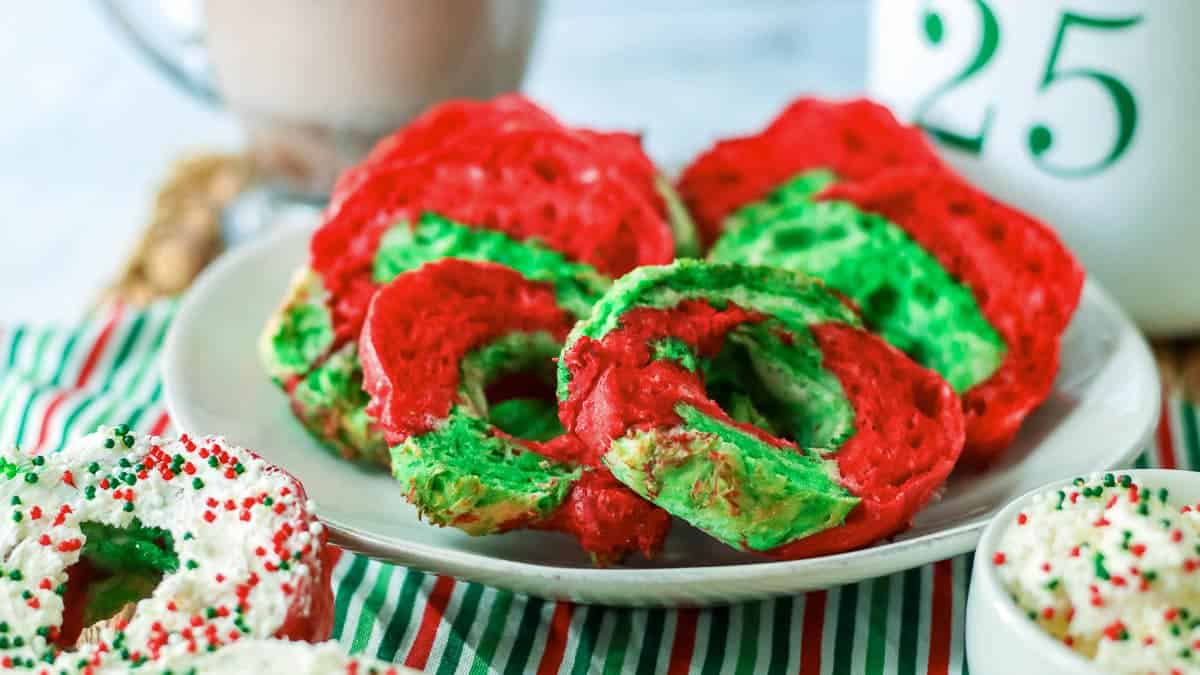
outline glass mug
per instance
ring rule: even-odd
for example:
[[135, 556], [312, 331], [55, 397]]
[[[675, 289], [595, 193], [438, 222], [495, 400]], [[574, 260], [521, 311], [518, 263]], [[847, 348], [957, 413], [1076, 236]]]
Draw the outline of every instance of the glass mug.
[[486, 98], [518, 89], [525, 73], [542, 3], [537, 0], [270, 0], [162, 0], [156, 4], [139, 0], [101, 0], [106, 12], [147, 58], [179, 86], [203, 100], [228, 106], [243, 121], [257, 173], [271, 183], [303, 196], [325, 197], [341, 172], [361, 159], [376, 142], [436, 101], [457, 97]]
[[1194, 39], [1200, 27], [1200, 1], [1174, 0], [874, 0], [867, 90], [898, 113], [924, 127], [956, 168], [1003, 199], [1019, 205], [1055, 227], [1088, 268], [1147, 331], [1165, 336], [1200, 332], [1200, 189], [1195, 176], [1200, 169], [1200, 44]]

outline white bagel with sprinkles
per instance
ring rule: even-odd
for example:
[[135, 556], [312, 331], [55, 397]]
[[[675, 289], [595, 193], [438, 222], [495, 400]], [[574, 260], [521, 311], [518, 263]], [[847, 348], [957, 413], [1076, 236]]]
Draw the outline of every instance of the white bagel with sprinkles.
[[[75, 442], [61, 453], [32, 457], [15, 450], [0, 450], [0, 672], [116, 672], [167, 659], [213, 651], [246, 638], [328, 639], [333, 609], [325, 533], [297, 480], [245, 449], [232, 446], [219, 437], [165, 439], [133, 436], [125, 426], [101, 429]], [[88, 627], [87, 644], [76, 645], [83, 628]]]
[[[333, 642], [310, 644], [296, 641], [251, 639], [239, 641], [210, 653], [174, 657], [145, 672], [149, 675], [164, 673], [202, 675], [235, 675], [281, 673], [289, 675], [419, 675], [419, 671], [371, 659], [346, 655], [341, 646]], [[95, 675], [115, 675], [127, 672], [118, 666], [114, 669], [104, 669]]]

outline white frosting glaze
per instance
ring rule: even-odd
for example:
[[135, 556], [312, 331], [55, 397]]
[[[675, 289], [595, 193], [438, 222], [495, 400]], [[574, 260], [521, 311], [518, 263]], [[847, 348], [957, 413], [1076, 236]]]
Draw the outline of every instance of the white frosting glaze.
[[144, 525], [170, 532], [179, 568], [166, 574], [151, 596], [137, 603], [135, 614], [122, 631], [111, 625], [101, 630], [101, 644], [55, 655], [50, 672], [75, 668], [83, 658], [105, 663], [168, 657], [252, 637], [264, 638], [295, 630], [312, 617], [310, 611], [328, 609], [319, 594], [329, 592], [321, 558], [324, 536], [297, 481], [244, 449], [231, 446], [219, 438], [181, 439], [135, 438], [120, 429], [102, 429], [73, 443], [62, 453], [34, 458], [15, 450], [0, 450], [0, 622], [0, 670], [49, 667], [43, 659], [54, 653], [52, 642], [63, 619], [67, 569], [78, 562], [85, 539], [80, 524], [90, 522], [125, 528], [137, 519]]
[[1167, 493], [1142, 487], [1124, 477], [1108, 474], [1077, 481], [1072, 487], [1036, 496], [1006, 529], [992, 563], [1019, 606], [1044, 629], [1108, 671], [1119, 673], [1200, 673], [1200, 518], [1195, 505], [1172, 505]]

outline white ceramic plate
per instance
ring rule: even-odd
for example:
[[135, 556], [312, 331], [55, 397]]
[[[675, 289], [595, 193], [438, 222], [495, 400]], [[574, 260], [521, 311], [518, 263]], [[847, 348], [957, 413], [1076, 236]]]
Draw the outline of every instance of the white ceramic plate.
[[254, 450], [301, 478], [339, 544], [384, 560], [536, 595], [585, 602], [627, 605], [720, 604], [827, 587], [887, 574], [972, 550], [987, 519], [1015, 497], [1051, 479], [1127, 464], [1151, 437], [1159, 408], [1159, 382], [1148, 348], [1134, 327], [1098, 285], [1088, 281], [1080, 308], [1064, 341], [1062, 367], [1052, 396], [1026, 423], [1017, 441], [987, 474], [952, 476], [941, 499], [918, 515], [912, 528], [891, 542], [860, 551], [801, 561], [775, 562], [733, 551], [677, 521], [661, 555], [656, 560], [632, 560], [619, 569], [594, 569], [566, 535], [525, 531], [480, 538], [423, 524], [387, 475], [365, 471], [337, 459], [317, 445], [291, 416], [284, 396], [263, 374], [256, 356], [256, 340], [262, 324], [282, 296], [292, 272], [306, 259], [308, 229], [293, 227], [235, 249], [213, 264], [195, 283], [182, 304], [167, 341], [163, 363], [167, 406], [177, 426], [190, 433], [217, 433]]

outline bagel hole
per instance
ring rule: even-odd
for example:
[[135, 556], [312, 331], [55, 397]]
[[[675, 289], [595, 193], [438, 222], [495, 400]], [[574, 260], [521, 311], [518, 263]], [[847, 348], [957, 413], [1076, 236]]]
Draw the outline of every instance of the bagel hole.
[[551, 361], [549, 372], [541, 368], [523, 370], [503, 375], [485, 387], [489, 422], [509, 435], [525, 440], [536, 441], [546, 441], [562, 434], [563, 428], [557, 416], [557, 406], [553, 376], [553, 364]]
[[[820, 371], [819, 362], [797, 364], [800, 353], [781, 337], [759, 325], [750, 324], [738, 327], [728, 334], [720, 352], [705, 362], [702, 371], [706, 392], [734, 421], [753, 426], [770, 435], [789, 440], [802, 447], [837, 447], [844, 438], [846, 423], [834, 408], [827, 408], [825, 402], [841, 396], [841, 392], [827, 391], [827, 385], [805, 371]], [[788, 363], [785, 368], [778, 357], [787, 355]], [[804, 382], [798, 386], [797, 378]]]
[[555, 388], [556, 358], [562, 344], [550, 334], [539, 332], [527, 333], [517, 332], [500, 337], [468, 354], [461, 361], [461, 388], [465, 395], [465, 401], [473, 412], [504, 433], [519, 439], [531, 441], [548, 441], [564, 432], [558, 419]]
[[171, 534], [163, 529], [145, 526], [135, 518], [128, 527], [119, 527], [93, 522], [81, 523], [84, 541], [79, 560], [67, 569], [67, 583], [63, 598], [64, 604], [63, 621], [55, 644], [63, 648], [74, 647], [87, 629], [107, 622], [119, 616], [127, 616], [130, 608], [140, 601], [151, 596], [165, 575], [178, 569], [179, 561]]

